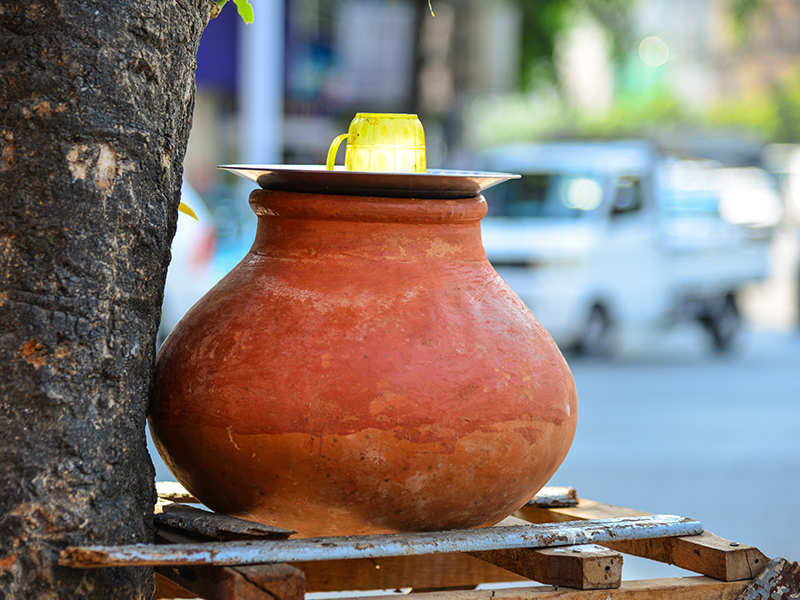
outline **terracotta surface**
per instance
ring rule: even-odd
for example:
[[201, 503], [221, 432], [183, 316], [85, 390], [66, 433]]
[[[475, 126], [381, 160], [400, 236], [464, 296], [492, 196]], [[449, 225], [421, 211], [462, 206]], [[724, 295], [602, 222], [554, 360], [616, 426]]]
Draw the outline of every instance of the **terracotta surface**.
[[519, 507], [547, 481], [569, 451], [578, 412], [572, 375], [552, 339], [488, 263], [481, 243], [479, 222], [487, 209], [482, 196], [460, 200], [427, 200], [319, 195], [257, 190], [249, 198], [260, 222], [251, 253], [186, 315], [160, 350], [150, 426], [160, 452], [180, 482], [212, 509], [297, 530], [302, 536], [458, 528], [492, 524]]

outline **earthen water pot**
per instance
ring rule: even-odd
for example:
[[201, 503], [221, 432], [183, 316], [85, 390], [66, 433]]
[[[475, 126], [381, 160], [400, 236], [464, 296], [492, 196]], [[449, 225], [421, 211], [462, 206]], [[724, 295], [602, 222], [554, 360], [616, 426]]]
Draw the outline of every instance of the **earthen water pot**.
[[153, 437], [162, 456], [181, 484], [215, 511], [294, 529], [304, 536], [460, 528], [493, 524], [524, 504], [549, 479], [564, 458], [573, 439], [577, 415], [576, 392], [571, 372], [550, 336], [489, 264], [481, 244], [480, 221], [487, 208], [482, 196], [458, 200], [383, 198], [256, 190], [249, 199], [259, 221], [255, 242], [247, 256], [186, 315], [160, 349], [150, 420]]

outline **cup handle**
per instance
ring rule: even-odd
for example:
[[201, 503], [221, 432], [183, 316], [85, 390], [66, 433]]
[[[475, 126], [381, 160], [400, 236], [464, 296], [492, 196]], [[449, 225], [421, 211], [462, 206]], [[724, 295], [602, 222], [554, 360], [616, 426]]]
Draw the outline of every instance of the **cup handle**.
[[327, 156], [326, 167], [328, 171], [333, 170], [337, 152], [340, 145], [342, 141], [348, 138], [349, 134], [344, 133], [337, 136], [332, 142], [329, 148]]

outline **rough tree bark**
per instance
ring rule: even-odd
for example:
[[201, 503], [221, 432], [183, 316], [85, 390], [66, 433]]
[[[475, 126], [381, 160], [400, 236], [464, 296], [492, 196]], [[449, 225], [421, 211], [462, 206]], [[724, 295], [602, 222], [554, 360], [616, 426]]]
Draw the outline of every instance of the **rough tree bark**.
[[0, 401], [0, 598], [151, 598], [152, 578], [144, 569], [73, 571], [54, 566], [57, 551], [68, 544], [148, 541], [152, 536], [153, 470], [146, 451], [144, 427], [163, 284], [176, 217], [183, 158], [193, 104], [195, 55], [200, 36], [216, 4], [211, 0], [4, 0], [0, 6]]

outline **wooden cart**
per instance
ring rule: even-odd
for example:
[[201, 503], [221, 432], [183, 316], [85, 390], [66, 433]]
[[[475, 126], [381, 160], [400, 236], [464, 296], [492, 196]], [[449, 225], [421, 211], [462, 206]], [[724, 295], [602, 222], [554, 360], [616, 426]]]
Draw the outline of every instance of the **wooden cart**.
[[[128, 565], [152, 565], [156, 567], [157, 598], [203, 598], [209, 600], [299, 600], [308, 592], [352, 592], [398, 590], [414, 593], [416, 600], [567, 600], [648, 600], [653, 598], [754, 600], [758, 598], [800, 599], [800, 565], [781, 559], [770, 560], [756, 548], [714, 536], [694, 520], [666, 515], [656, 515], [578, 498], [572, 488], [545, 488], [520, 511], [492, 528], [432, 533], [288, 540], [293, 532], [205, 511], [183, 504], [198, 502], [177, 484], [160, 484], [156, 520], [158, 544], [111, 547], [73, 547], [62, 552], [59, 563], [76, 569]], [[621, 579], [623, 553], [677, 565], [700, 576], [629, 581]], [[474, 589], [480, 584], [500, 584], [488, 589]]]

